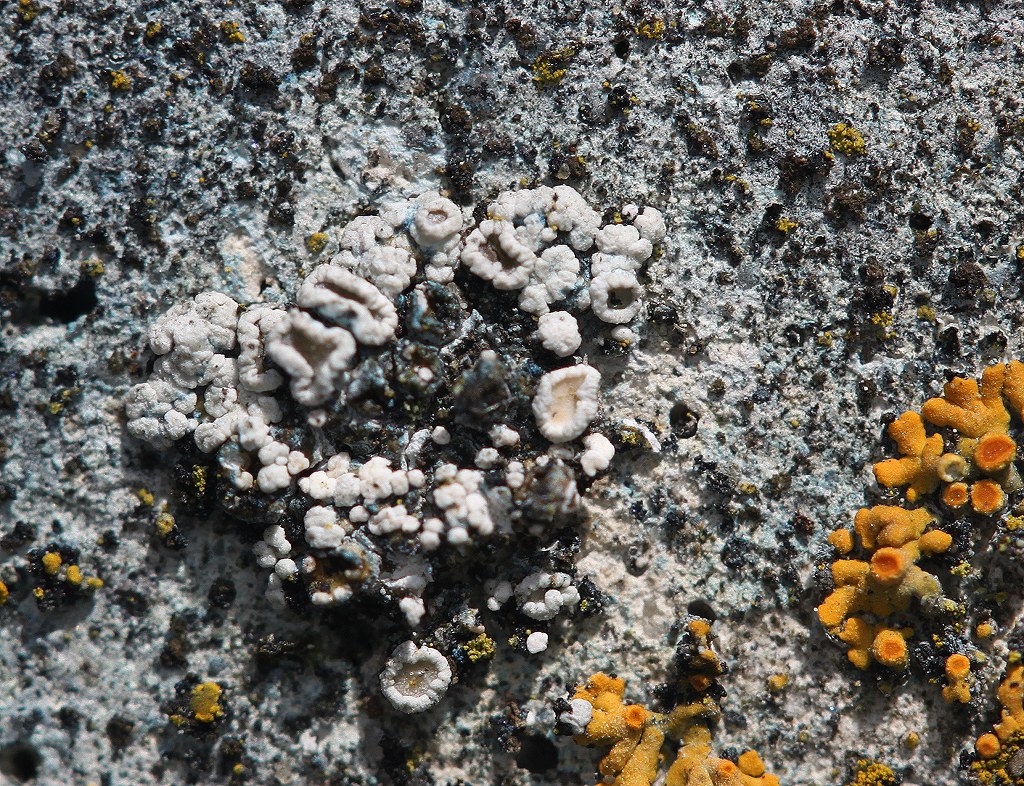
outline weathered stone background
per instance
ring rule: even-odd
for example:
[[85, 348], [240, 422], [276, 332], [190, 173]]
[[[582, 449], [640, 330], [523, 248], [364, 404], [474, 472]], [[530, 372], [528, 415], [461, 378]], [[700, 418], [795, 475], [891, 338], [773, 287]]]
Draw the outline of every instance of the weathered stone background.
[[[0, 575], [13, 589], [0, 614], [0, 770], [9, 782], [134, 784], [227, 781], [239, 759], [250, 783], [572, 784], [593, 781], [597, 754], [551, 736], [550, 702], [596, 668], [619, 672], [638, 701], [666, 675], [671, 622], [696, 600], [711, 605], [732, 670], [718, 746], [755, 747], [785, 784], [842, 784], [857, 757], [878, 757], [915, 785], [954, 783], [959, 753], [992, 717], [994, 667], [974, 707], [948, 708], [925, 678], [897, 684], [854, 671], [816, 625], [812, 574], [825, 533], [865, 501], [870, 462], [882, 455], [882, 415], [916, 405], [939, 389], [947, 369], [974, 374], [988, 361], [1019, 357], [1024, 319], [1020, 296], [1024, 16], [1015, 2], [537, 2], [382, 2], [88, 3], [12, 0], [0, 10], [0, 519], [5, 534], [19, 521], [34, 526], [34, 540], [3, 552]], [[313, 258], [304, 241], [389, 197], [440, 187], [465, 204], [482, 205], [499, 190], [530, 182], [569, 183], [602, 209], [633, 202], [662, 208], [670, 228], [665, 253], [648, 271], [650, 316], [644, 339], [605, 395], [608, 416], [641, 416], [655, 425], [665, 450], [620, 452], [612, 475], [591, 489], [594, 513], [581, 566], [614, 601], [604, 617], [567, 627], [535, 664], [503, 651], [476, 684], [459, 685], [436, 710], [410, 720], [382, 705], [374, 682], [392, 639], [375, 643], [373, 626], [285, 619], [266, 604], [244, 534], [222, 521], [179, 519], [189, 545], [177, 551], [162, 544], [135, 492], [144, 487], [175, 509], [169, 458], [141, 448], [126, 436], [120, 398], [146, 372], [145, 329], [170, 303], [211, 287], [248, 301], [289, 291]], [[106, 582], [93, 600], [47, 614], [36, 609], [24, 570], [26, 549], [58, 541], [79, 547], [83, 567]], [[232, 717], [209, 739], [179, 735], [162, 709], [187, 671], [224, 684]], [[518, 756], [496, 741], [513, 702], [529, 712]], [[843, 122], [863, 135], [863, 150], [831, 151], [828, 130]], [[1022, 605], [1012, 595], [1001, 613], [995, 656]], [[699, 417], [695, 435], [669, 413], [680, 402]], [[792, 677], [783, 693], [771, 696], [764, 681], [779, 671]], [[913, 730], [921, 747], [908, 752], [900, 740]], [[234, 602], [210, 586], [233, 582]]]

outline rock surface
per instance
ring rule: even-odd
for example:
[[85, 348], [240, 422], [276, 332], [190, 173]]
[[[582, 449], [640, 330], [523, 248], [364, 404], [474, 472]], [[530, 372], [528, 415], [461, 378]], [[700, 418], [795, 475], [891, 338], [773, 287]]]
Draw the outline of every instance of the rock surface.
[[[13, 783], [474, 783], [550, 785], [593, 781], [598, 755], [555, 736], [553, 702], [595, 670], [619, 673], [646, 699], [669, 677], [672, 625], [685, 611], [716, 616], [722, 654], [731, 665], [717, 747], [756, 750], [786, 785], [845, 784], [855, 760], [876, 758], [918, 785], [955, 782], [960, 754], [992, 721], [1001, 662], [1020, 630], [1019, 561], [1007, 559], [978, 593], [1015, 588], [1003, 605], [973, 705], [949, 707], [927, 677], [857, 672], [817, 625], [815, 567], [830, 560], [824, 537], [878, 495], [869, 464], [892, 453], [882, 440], [886, 419], [937, 394], [949, 371], [975, 377], [986, 363], [1022, 357], [1022, 21], [1015, 3], [753, 2], [726, 14], [716, 2], [599, 4], [287, 1], [225, 5], [19, 0], [4, 7], [0, 49], [0, 473], [0, 578], [12, 593], [0, 611], [0, 772]], [[477, 214], [501, 191], [533, 183], [573, 185], [593, 206], [650, 205], [663, 211], [668, 233], [661, 253], [640, 272], [646, 315], [629, 350], [603, 359], [603, 407], [616, 453], [608, 474], [589, 488], [578, 569], [605, 597], [603, 613], [564, 622], [543, 652], [528, 657], [506, 642], [423, 716], [403, 716], [381, 700], [377, 677], [402, 635], [397, 621], [347, 613], [306, 619], [268, 606], [250, 547], [261, 535], [184, 499], [201, 484], [174, 476], [172, 453], [143, 447], [126, 432], [124, 394], [149, 374], [148, 328], [172, 305], [212, 289], [243, 302], [284, 302], [319, 259], [339, 252], [339, 227], [391, 200], [438, 191]], [[31, 591], [44, 581], [50, 552], [103, 582], [43, 609]], [[790, 681], [776, 693], [767, 680], [781, 673]]]

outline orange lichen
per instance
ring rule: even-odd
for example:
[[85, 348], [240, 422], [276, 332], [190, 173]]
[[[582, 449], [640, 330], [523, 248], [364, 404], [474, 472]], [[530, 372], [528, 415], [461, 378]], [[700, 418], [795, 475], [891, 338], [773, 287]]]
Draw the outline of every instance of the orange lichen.
[[615, 777], [614, 783], [620, 786], [650, 786], [657, 774], [657, 762], [664, 735], [659, 727], [652, 723], [653, 715], [639, 705], [625, 705], [622, 700], [625, 692], [625, 681], [598, 672], [578, 689], [573, 698], [587, 700], [593, 706], [593, 715], [584, 733], [575, 738], [579, 744], [611, 744], [611, 748], [599, 765], [599, 771], [604, 778]]
[[1003, 382], [1003, 392], [1012, 408], [1019, 416], [1024, 417], [1024, 363], [1017, 361], [1011, 361], [1006, 366], [1006, 370]]
[[948, 657], [945, 664], [945, 672], [948, 683], [942, 690], [943, 699], [948, 703], [966, 703], [970, 701], [970, 692], [969, 679], [971, 671], [971, 664], [969, 659], [961, 654], [953, 654]]
[[937, 578], [916, 564], [925, 555], [942, 554], [952, 546], [952, 536], [939, 529], [928, 529], [936, 520], [925, 508], [908, 509], [882, 505], [858, 511], [853, 523], [862, 547], [871, 556], [866, 560], [839, 559], [830, 566], [835, 590], [818, 605], [818, 618], [830, 634], [847, 644], [847, 657], [857, 668], [867, 668], [873, 661], [895, 669], [905, 668], [907, 663], [906, 637], [910, 635], [910, 628], [898, 630], [881, 621], [894, 613], [907, 611], [914, 599], [933, 598], [941, 594], [942, 588]]
[[860, 537], [863, 547], [867, 549], [874, 549], [880, 546], [901, 546], [919, 538], [935, 519], [925, 508], [907, 509], [895, 506], [875, 506], [858, 510], [854, 524], [856, 533]]
[[907, 487], [905, 494], [908, 501], [912, 502], [936, 489], [940, 482], [939, 471], [944, 445], [942, 435], [927, 436], [921, 415], [909, 410], [888, 425], [887, 432], [895, 442], [902, 457], [884, 460], [875, 464], [873, 468], [876, 479], [880, 485], [887, 487]]
[[999, 720], [993, 727], [992, 732], [982, 734], [974, 744], [978, 759], [970, 765], [973, 774], [981, 783], [1006, 785], [1020, 783], [1019, 766], [1019, 761], [1024, 755], [1024, 708], [1021, 703], [1024, 698], [1024, 669], [1019, 652], [1011, 652], [1007, 672], [997, 691], [997, 696], [1002, 707]]
[[947, 486], [943, 492], [943, 501], [949, 508], [958, 509], [964, 506], [967, 502], [969, 498], [969, 488], [967, 484], [962, 482], [954, 482]]
[[701, 676], [704, 688], [688, 701], [679, 704], [668, 714], [650, 712], [639, 705], [625, 705], [625, 681], [600, 673], [594, 674], [573, 694], [573, 700], [584, 700], [591, 705], [592, 715], [583, 732], [573, 737], [577, 743], [585, 745], [609, 745], [610, 749], [597, 767], [605, 783], [617, 786], [651, 786], [657, 778], [661, 747], [666, 737], [681, 743], [677, 756], [665, 776], [664, 786], [778, 786], [778, 779], [766, 773], [764, 764], [756, 752], [747, 750], [735, 762], [712, 755], [711, 725], [721, 716], [720, 708], [710, 693], [704, 692], [715, 682], [707, 673], [722, 674], [725, 668], [711, 649], [710, 624], [703, 619], [691, 619], [686, 626], [686, 636], [680, 645], [687, 654], [682, 657], [683, 670], [696, 669], [696, 674], [681, 674], [683, 691], [696, 690], [690, 677]]
[[863, 670], [875, 661], [895, 669], [905, 668], [907, 661], [905, 638], [911, 631], [896, 631], [881, 622], [871, 622], [861, 615], [869, 615], [880, 620], [897, 612], [906, 612], [914, 600], [934, 597], [942, 593], [938, 579], [916, 564], [923, 555], [943, 553], [952, 546], [952, 536], [941, 530], [928, 528], [936, 520], [925, 508], [909, 509], [893, 506], [876, 506], [859, 510], [855, 517], [854, 528], [862, 547], [870, 553], [869, 560], [837, 559], [831, 567], [834, 590], [818, 607], [819, 619], [829, 632], [848, 645], [847, 655], [850, 661]]
[[970, 490], [970, 498], [972, 507], [976, 512], [986, 515], [991, 515], [1003, 507], [1005, 500], [1005, 495], [1000, 485], [992, 480], [981, 480], [971, 485]]
[[990, 433], [1006, 433], [1011, 418], [1004, 404], [1002, 395], [1007, 369], [1004, 364], [997, 364], [984, 369], [980, 390], [976, 381], [956, 376], [944, 386], [942, 397], [929, 399], [922, 407], [922, 416], [935, 426], [955, 428], [961, 435], [971, 438], [980, 438]]
[[1007, 468], [1015, 458], [1017, 446], [1014, 440], [1004, 433], [987, 434], [978, 441], [975, 447], [973, 457], [975, 463], [980, 470], [987, 473], [993, 473], [1001, 471]]
[[907, 648], [905, 638], [900, 632], [889, 629], [882, 629], [876, 636], [872, 644], [871, 652], [876, 661], [890, 668], [897, 669], [902, 669], [906, 667], [908, 660]]
[[665, 786], [778, 786], [779, 782], [775, 776], [766, 773], [764, 766], [755, 752], [749, 751], [739, 757], [740, 764], [712, 756], [710, 742], [695, 740], [682, 746], [676, 759], [668, 770], [665, 781]]
[[854, 543], [853, 536], [850, 530], [844, 529], [839, 529], [832, 532], [828, 537], [828, 541], [839, 553], [844, 555], [850, 553], [854, 547]]
[[997, 696], [1003, 708], [1001, 712], [1001, 721], [994, 726], [994, 731], [999, 740], [1007, 740], [1013, 733], [1024, 730], [1024, 707], [1022, 707], [1022, 698], [1024, 698], [1024, 666], [1019, 662], [1010, 667], [997, 692]]
[[778, 786], [778, 778], [766, 773], [764, 765], [756, 752], [748, 751], [740, 755], [736, 763], [712, 755], [710, 724], [717, 720], [720, 712], [718, 707], [710, 698], [706, 697], [701, 701], [677, 707], [667, 718], [667, 730], [669, 736], [682, 742], [676, 759], [669, 768], [663, 786]]
[[[827, 539], [840, 556], [830, 565], [833, 589], [817, 608], [819, 619], [829, 633], [847, 645], [848, 659], [862, 669], [877, 661], [900, 669], [906, 665], [907, 640], [914, 631], [900, 626], [909, 621], [916, 601], [924, 602], [925, 614], [955, 614], [964, 606], [943, 598], [939, 578], [918, 564], [925, 558], [952, 550], [953, 537], [935, 517], [953, 509], [977, 523], [979, 517], [995, 516], [1006, 507], [1011, 496], [1024, 489], [1024, 482], [1015, 465], [1018, 457], [1016, 435], [1010, 435], [1011, 418], [1024, 415], [1024, 363], [1017, 361], [985, 367], [980, 382], [957, 376], [946, 382], [941, 396], [928, 399], [919, 412], [906, 411], [888, 425], [887, 431], [899, 453], [872, 466], [879, 486], [904, 490], [898, 503], [859, 509], [854, 519], [854, 536], [844, 529], [836, 530]], [[965, 655], [950, 655], [943, 695], [950, 702], [969, 702], [973, 678]], [[946, 569], [958, 576], [966, 576], [973, 568], [964, 559], [945, 562]], [[993, 635], [993, 626], [983, 622], [974, 629], [978, 639]], [[1017, 528], [1016, 517], [1010, 515], [1005, 524], [1007, 531]]]

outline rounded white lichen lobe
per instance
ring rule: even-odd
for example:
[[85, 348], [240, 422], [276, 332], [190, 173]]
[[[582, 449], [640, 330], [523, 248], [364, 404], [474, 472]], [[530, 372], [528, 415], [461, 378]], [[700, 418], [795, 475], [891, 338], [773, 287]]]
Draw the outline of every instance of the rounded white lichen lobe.
[[594, 707], [590, 702], [580, 698], [574, 698], [569, 701], [569, 709], [558, 714], [558, 721], [565, 726], [569, 733], [575, 735], [584, 733], [587, 726], [593, 718]]
[[526, 616], [539, 621], [547, 621], [553, 619], [563, 610], [573, 610], [578, 604], [581, 598], [578, 589], [573, 585], [571, 576], [565, 573], [540, 571], [526, 576], [514, 589], [520, 611]]
[[544, 437], [555, 444], [570, 441], [582, 435], [598, 413], [598, 398], [601, 376], [598, 370], [585, 363], [549, 372], [542, 376], [532, 406], [538, 427]]
[[641, 238], [654, 244], [659, 242], [665, 238], [667, 230], [663, 216], [659, 210], [649, 207], [645, 207], [633, 221], [633, 224], [637, 229]]
[[580, 454], [579, 461], [582, 469], [589, 477], [593, 477], [600, 472], [608, 468], [615, 454], [614, 446], [603, 434], [595, 433], [586, 436], [583, 441], [585, 450]]
[[329, 322], [349, 330], [359, 343], [374, 346], [383, 345], [393, 338], [398, 325], [398, 316], [394, 304], [377, 286], [349, 270], [339, 266], [327, 264], [319, 266], [313, 270], [300, 287], [296, 300], [299, 307], [310, 310]]
[[406, 641], [399, 645], [393, 652], [380, 675], [380, 683], [383, 694], [396, 709], [408, 714], [421, 712], [437, 704], [447, 691], [453, 676], [450, 664], [441, 652], [428, 646], [418, 646], [412, 641]]
[[638, 315], [642, 307], [642, 288], [634, 272], [620, 268], [601, 273], [594, 277], [590, 284], [591, 307], [595, 315], [604, 322], [615, 324], [627, 323]]
[[576, 352], [580, 347], [582, 339], [576, 318], [566, 311], [548, 312], [538, 319], [538, 336], [542, 346], [560, 357], [566, 357]]
[[282, 384], [283, 378], [279, 371], [265, 368], [264, 359], [266, 352], [265, 344], [269, 335], [287, 319], [287, 312], [281, 309], [265, 305], [257, 305], [247, 310], [238, 318], [237, 335], [240, 350], [238, 360], [238, 370], [239, 382], [247, 389], [254, 392], [264, 392], [276, 389]]
[[277, 326], [267, 340], [266, 349], [268, 356], [289, 374], [291, 379], [290, 390], [296, 401], [306, 406], [315, 406], [328, 401], [335, 392], [337, 380], [341, 373], [351, 367], [356, 354], [356, 345], [351, 333], [344, 328], [325, 325], [304, 311], [293, 309], [288, 312], [288, 319]]
[[456, 241], [463, 227], [463, 217], [461, 209], [452, 201], [433, 192], [421, 196], [417, 201], [418, 205], [409, 229], [410, 235], [420, 247], [427, 249], [444, 249]]
[[515, 227], [507, 221], [489, 219], [484, 221], [469, 235], [461, 258], [472, 273], [488, 281], [498, 290], [514, 290], [523, 288], [528, 282], [537, 260], [535, 253], [521, 238]]

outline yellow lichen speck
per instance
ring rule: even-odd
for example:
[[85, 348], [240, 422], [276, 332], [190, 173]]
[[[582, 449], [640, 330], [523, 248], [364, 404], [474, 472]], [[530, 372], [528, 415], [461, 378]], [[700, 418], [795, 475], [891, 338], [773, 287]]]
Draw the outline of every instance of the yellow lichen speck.
[[221, 687], [215, 682], [204, 682], [194, 687], [191, 692], [190, 707], [193, 718], [198, 722], [211, 723], [224, 713], [219, 703], [222, 693]]
[[857, 763], [857, 768], [853, 777], [845, 786], [895, 786], [899, 781], [892, 769], [878, 762], [869, 760], [862, 760]]
[[866, 144], [862, 133], [851, 124], [843, 123], [838, 123], [828, 129], [828, 138], [832, 149], [844, 155], [849, 156], [863, 155], [866, 151]]
[[636, 25], [634, 29], [637, 35], [650, 40], [659, 40], [664, 37], [666, 26], [665, 20], [659, 17], [656, 17], [642, 22]]
[[307, 250], [310, 254], [319, 254], [326, 247], [329, 237], [327, 233], [321, 232], [315, 232], [308, 237], [305, 242]]
[[540, 88], [555, 86], [560, 83], [568, 73], [568, 68], [577, 53], [577, 49], [571, 45], [560, 49], [550, 50], [536, 57], [531, 64], [532, 78], [535, 84]]
[[41, 561], [45, 572], [50, 575], [54, 575], [58, 573], [62, 564], [61, 556], [55, 552], [47, 552], [42, 556]]
[[124, 91], [130, 90], [132, 86], [132, 79], [122, 70], [115, 70], [110, 72], [110, 85], [113, 90]]
[[225, 21], [220, 24], [220, 29], [224, 39], [230, 43], [244, 43], [246, 39], [237, 22]]
[[466, 643], [463, 648], [467, 656], [471, 662], [476, 662], [482, 659], [492, 658], [496, 650], [494, 639], [482, 633], [477, 636]]
[[158, 533], [162, 536], [166, 536], [171, 533], [176, 523], [174, 516], [167, 511], [163, 511], [157, 516], [155, 524]]

